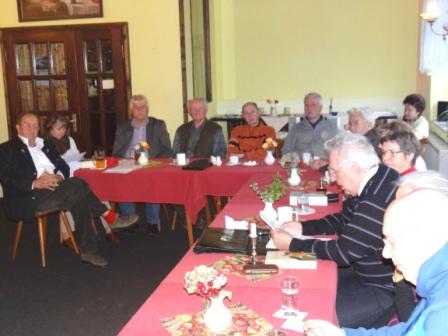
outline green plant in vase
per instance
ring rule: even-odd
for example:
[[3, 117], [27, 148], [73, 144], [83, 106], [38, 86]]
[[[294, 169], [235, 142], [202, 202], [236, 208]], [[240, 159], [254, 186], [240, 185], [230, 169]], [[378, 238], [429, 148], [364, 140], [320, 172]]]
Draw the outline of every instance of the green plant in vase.
[[261, 200], [265, 203], [272, 203], [280, 199], [284, 192], [284, 184], [278, 172], [270, 184], [266, 185], [263, 191], [260, 190], [257, 182], [251, 183], [250, 187], [254, 192], [258, 194]]

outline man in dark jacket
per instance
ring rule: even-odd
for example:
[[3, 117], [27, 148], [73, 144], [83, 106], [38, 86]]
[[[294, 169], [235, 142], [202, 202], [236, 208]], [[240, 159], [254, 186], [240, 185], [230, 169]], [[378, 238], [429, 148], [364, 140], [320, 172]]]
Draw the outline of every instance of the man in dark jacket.
[[115, 222], [116, 217], [114, 213], [106, 208], [92, 192], [86, 182], [78, 178], [69, 178], [69, 168], [65, 161], [61, 158], [53, 144], [38, 137], [39, 125], [38, 118], [35, 114], [26, 113], [18, 121], [16, 127], [19, 136], [0, 145], [0, 182], [3, 188], [5, 211], [8, 217], [13, 220], [30, 221], [34, 220], [35, 212], [58, 208], [63, 209], [72, 213], [77, 229], [75, 233], [80, 243], [80, 256], [82, 261], [87, 262], [95, 266], [102, 267], [107, 266], [107, 261], [97, 254], [97, 242], [91, 226], [92, 217], [103, 217], [111, 224]]
[[[150, 146], [149, 153], [149, 157], [170, 157], [172, 153], [171, 148], [171, 144], [165, 123], [164, 121], [148, 116], [149, 110], [149, 106], [147, 98], [143, 95], [134, 95], [131, 99], [129, 105], [130, 117], [132, 118], [119, 126], [117, 130], [113, 147], [113, 155], [120, 157], [134, 157], [134, 151], [135, 147], [139, 142], [144, 141]], [[145, 204], [146, 212], [146, 221], [148, 225], [148, 232], [152, 235], [159, 233], [160, 219], [160, 204], [150, 203]], [[135, 207], [133, 203], [119, 203], [121, 215], [127, 218], [135, 216]]]
[[204, 99], [199, 98], [188, 101], [188, 112], [192, 120], [188, 123], [181, 125], [176, 131], [173, 146], [174, 154], [181, 153], [186, 153], [186, 157], [199, 157], [220, 156], [221, 158], [225, 158], [227, 151], [227, 147], [221, 127], [217, 124], [206, 119], [207, 105]]

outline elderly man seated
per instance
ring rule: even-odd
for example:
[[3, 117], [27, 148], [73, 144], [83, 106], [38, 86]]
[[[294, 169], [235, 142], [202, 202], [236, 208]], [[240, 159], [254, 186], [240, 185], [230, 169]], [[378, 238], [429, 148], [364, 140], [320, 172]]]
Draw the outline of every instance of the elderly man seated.
[[294, 152], [300, 155], [306, 152], [310, 153], [315, 159], [310, 166], [314, 169], [318, 169], [324, 166], [328, 163], [327, 158], [327, 154], [324, 148], [325, 141], [335, 136], [338, 132], [336, 124], [332, 123], [321, 115], [322, 109], [323, 108], [321, 95], [312, 91], [305, 96], [304, 101], [305, 118], [293, 127], [289, 132], [282, 149], [282, 155]]
[[252, 102], [246, 102], [242, 108], [242, 117], [246, 123], [246, 124], [233, 128], [229, 140], [228, 151], [229, 155], [236, 155], [250, 159], [255, 158], [262, 158], [266, 156], [266, 150], [262, 148], [262, 146], [268, 138], [275, 139], [275, 129], [260, 122], [260, 112], [256, 103]]
[[366, 136], [376, 150], [378, 146], [379, 140], [379, 135], [375, 127], [375, 122], [376, 118], [372, 110], [366, 107], [360, 108], [353, 108], [348, 111], [347, 112], [349, 118], [348, 123], [345, 128], [354, 134], [358, 134]]
[[448, 227], [446, 223], [446, 210], [448, 206], [448, 199], [446, 195], [433, 190], [419, 190], [399, 198], [388, 207], [385, 215], [383, 231], [385, 244], [382, 255], [386, 258], [391, 258], [396, 267], [401, 271], [406, 279], [417, 287], [417, 293], [421, 299], [407, 322], [399, 323], [393, 326], [387, 326], [377, 329], [367, 330], [363, 328], [355, 329], [340, 329], [326, 321], [312, 320], [306, 322], [304, 328], [307, 336], [359, 336], [440, 335], [446, 335], [448, 330]]
[[[344, 202], [342, 211], [317, 220], [312, 220], [300, 223], [292, 222], [283, 224], [280, 229], [271, 233], [276, 246], [283, 250], [315, 252], [319, 259], [333, 260], [339, 265], [336, 309], [340, 325], [348, 327], [368, 327], [384, 325], [393, 314], [393, 292], [394, 288], [392, 280], [393, 269], [391, 264], [382, 260], [381, 251], [383, 246], [382, 227], [384, 212], [387, 206], [394, 200], [398, 173], [380, 163], [372, 146], [364, 136], [344, 132], [326, 142], [325, 146], [329, 153], [329, 168], [332, 180], [337, 182], [349, 197]], [[314, 239], [300, 240], [292, 237], [301, 234], [309, 235], [320, 234], [335, 234], [339, 236], [338, 240], [324, 241]]]

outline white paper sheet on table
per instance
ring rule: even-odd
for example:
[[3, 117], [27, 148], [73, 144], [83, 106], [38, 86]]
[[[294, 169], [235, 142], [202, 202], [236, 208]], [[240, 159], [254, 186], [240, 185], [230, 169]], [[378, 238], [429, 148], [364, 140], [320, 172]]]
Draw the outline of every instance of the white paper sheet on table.
[[[292, 235], [294, 239], [305, 240], [314, 239], [323, 241], [327, 241], [332, 240], [332, 238], [326, 237], [317, 238], [312, 236], [296, 235]], [[277, 247], [272, 239], [270, 239], [266, 245], [266, 248], [269, 249], [277, 249]]]
[[138, 169], [142, 168], [143, 166], [136, 165], [128, 166], [124, 166], [118, 165], [118, 166], [110, 168], [109, 168], [103, 172], [106, 173], [112, 173], [123, 174], [127, 174]]

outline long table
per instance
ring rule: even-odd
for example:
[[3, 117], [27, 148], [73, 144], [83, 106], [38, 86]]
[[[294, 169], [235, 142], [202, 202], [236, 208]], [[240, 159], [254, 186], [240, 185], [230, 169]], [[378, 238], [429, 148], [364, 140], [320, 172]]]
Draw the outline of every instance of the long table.
[[[299, 309], [308, 312], [308, 318], [318, 318], [327, 320], [337, 323], [335, 307], [337, 280], [337, 268], [334, 262], [319, 260], [317, 270], [281, 270], [279, 274], [273, 276], [267, 280], [253, 282], [239, 276], [229, 275], [225, 289], [232, 291], [233, 295], [232, 303], [242, 303], [266, 319], [276, 328], [280, 328], [283, 321], [272, 316], [280, 307], [280, 280], [287, 275], [295, 275], [299, 281], [300, 291], [298, 295]], [[191, 248], [119, 333], [122, 336], [157, 335], [167, 335], [168, 333], [160, 323], [160, 319], [180, 314], [200, 312], [203, 308], [202, 299], [193, 295], [188, 295], [183, 288], [185, 273], [192, 270], [196, 266], [201, 264], [210, 265], [228, 254], [195, 254]], [[224, 209], [215, 219], [211, 225], [215, 227], [224, 227], [225, 216], [230, 216], [237, 219], [255, 216], [263, 207], [262, 203], [250, 188], [250, 183], [257, 182], [261, 185], [268, 183], [272, 178], [272, 173], [257, 173], [249, 176]], [[336, 212], [340, 209], [341, 203], [333, 203], [325, 207], [315, 207], [316, 213], [300, 218], [304, 220], [318, 218], [327, 214]], [[274, 205], [279, 206], [288, 204], [289, 191]], [[319, 177], [315, 172], [309, 172], [308, 177]], [[299, 334], [288, 330], [290, 336]]]
[[94, 192], [100, 199], [116, 202], [144, 202], [176, 204], [184, 205], [187, 218], [187, 230], [190, 247], [193, 243], [192, 223], [196, 221], [199, 212], [206, 204], [206, 196], [234, 196], [246, 180], [255, 173], [267, 173], [271, 175], [278, 171], [284, 171], [279, 165], [268, 166], [260, 159], [255, 167], [237, 166], [231, 166], [211, 167], [202, 171], [184, 170], [180, 167], [172, 165], [169, 159], [153, 159], [158, 164], [151, 167], [138, 169], [127, 174], [111, 173], [93, 169], [78, 169], [74, 175], [80, 177], [87, 181]]

